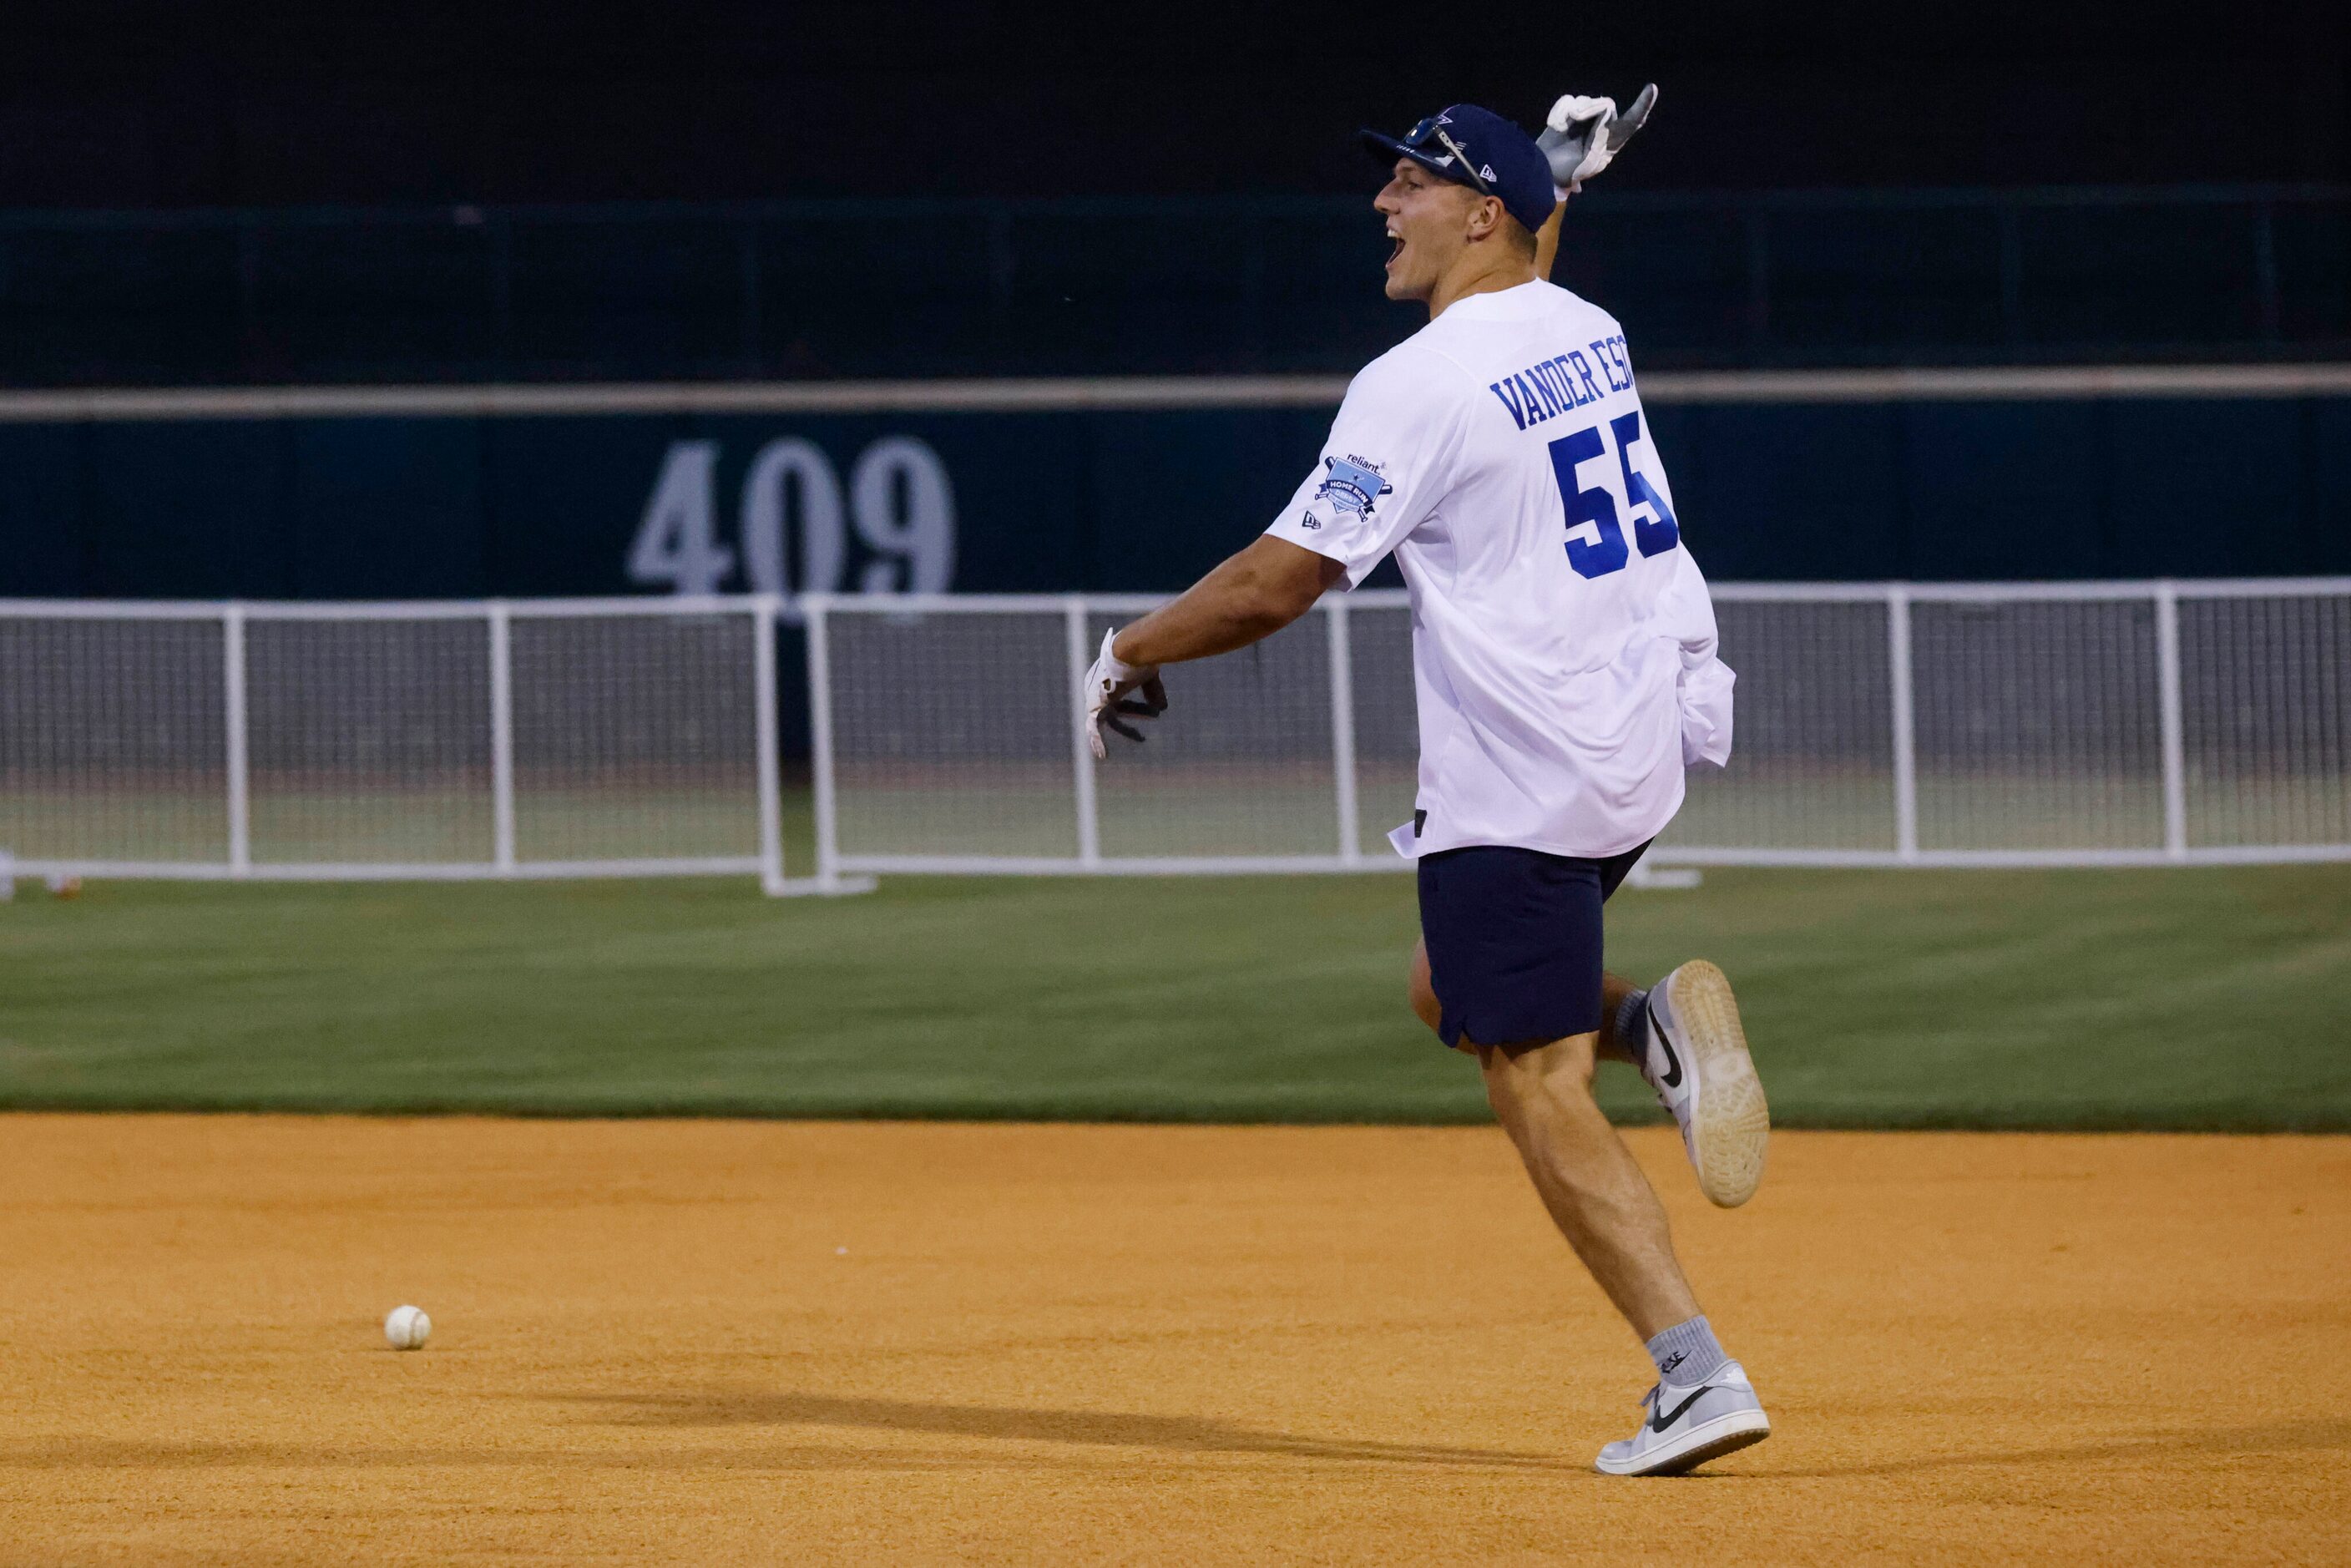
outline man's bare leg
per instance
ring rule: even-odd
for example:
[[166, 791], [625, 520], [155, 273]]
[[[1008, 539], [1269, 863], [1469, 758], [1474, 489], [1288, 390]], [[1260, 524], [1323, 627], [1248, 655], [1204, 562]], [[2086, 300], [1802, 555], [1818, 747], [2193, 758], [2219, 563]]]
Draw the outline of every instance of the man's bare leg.
[[1647, 1416], [1630, 1438], [1605, 1445], [1593, 1463], [1604, 1473], [1624, 1475], [1678, 1473], [1768, 1437], [1771, 1425], [1744, 1368], [1728, 1356], [1698, 1306], [1674, 1253], [1667, 1218], [1653, 1188], [1592, 1097], [1596, 1031], [1513, 1051], [1481, 1045], [1477, 1051], [1490, 1102], [1556, 1225], [1601, 1288], [1643, 1340], [1659, 1378], [1647, 1398]]
[[[1510, 1051], [1461, 1041], [1479, 1061], [1490, 1102], [1555, 1225], [1613, 1303], [1643, 1340], [1658, 1375], [1648, 1418], [1629, 1440], [1606, 1445], [1595, 1463], [1605, 1474], [1674, 1474], [1768, 1437], [1770, 1425], [1742, 1368], [1728, 1358], [1698, 1307], [1672, 1248], [1669, 1225], [1655, 1191], [1592, 1096], [1592, 1080], [1603, 1049], [1623, 1050], [1611, 1037], [1618, 1010], [1635, 988], [1616, 976], [1604, 977], [1604, 1026], [1598, 1031]], [[1442, 1021], [1424, 946], [1415, 946], [1407, 993], [1413, 1010], [1434, 1032]]]
[[[1645, 1341], [1665, 1328], [1698, 1315], [1698, 1309], [1674, 1254], [1664, 1209], [1643, 1173], [1593, 1098], [1592, 1079], [1597, 1053], [1613, 1030], [1614, 1011], [1635, 988], [1614, 975], [1604, 977], [1604, 1030], [1512, 1052], [1464, 1041], [1458, 1047], [1479, 1056], [1490, 1101], [1555, 1224], [1608, 1296]], [[1408, 991], [1414, 1012], [1434, 1031], [1441, 1019], [1424, 944], [1415, 945]]]
[[1699, 1315], [1698, 1306], [1673, 1251], [1667, 1218], [1651, 1185], [1591, 1094], [1596, 1035], [1585, 1034], [1524, 1049], [1476, 1048], [1490, 1102], [1557, 1228], [1608, 1297], [1644, 1341]]
[[1416, 939], [1410, 961], [1408, 986], [1408, 1004], [1415, 1014], [1433, 1033], [1439, 1031], [1441, 1019], [1439, 1004], [1434, 993], [1425, 940]]

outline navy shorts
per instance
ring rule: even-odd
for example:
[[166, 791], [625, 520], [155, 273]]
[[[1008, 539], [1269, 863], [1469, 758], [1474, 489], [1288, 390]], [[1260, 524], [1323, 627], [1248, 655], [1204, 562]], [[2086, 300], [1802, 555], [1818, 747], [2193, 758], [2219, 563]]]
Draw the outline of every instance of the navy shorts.
[[1440, 1037], [1452, 1047], [1465, 1037], [1484, 1046], [1541, 1043], [1596, 1030], [1602, 1024], [1603, 905], [1649, 846], [1646, 844], [1603, 860], [1565, 857], [1518, 847], [1472, 846], [1420, 856], [1417, 862], [1419, 907], [1433, 988], [1440, 1006]]

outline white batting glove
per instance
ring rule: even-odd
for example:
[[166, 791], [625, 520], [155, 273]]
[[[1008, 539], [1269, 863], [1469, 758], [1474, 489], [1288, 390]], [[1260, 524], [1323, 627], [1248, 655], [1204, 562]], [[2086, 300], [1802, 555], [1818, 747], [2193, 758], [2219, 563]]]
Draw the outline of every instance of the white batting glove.
[[[1125, 722], [1122, 716], [1153, 719], [1167, 709], [1167, 699], [1155, 665], [1131, 665], [1114, 656], [1113, 649], [1116, 628], [1105, 632], [1098, 657], [1088, 673], [1086, 683], [1088, 740], [1094, 758], [1103, 761], [1107, 754], [1102, 733], [1103, 726], [1137, 743], [1146, 739], [1143, 732]], [[1129, 699], [1127, 694], [1140, 690], [1141, 700]]]
[[1555, 200], [1563, 201], [1581, 188], [1582, 183], [1600, 173], [1640, 129], [1653, 109], [1658, 92], [1655, 84], [1648, 84], [1621, 116], [1612, 97], [1562, 96], [1552, 107], [1537, 142], [1547, 157], [1553, 175]]

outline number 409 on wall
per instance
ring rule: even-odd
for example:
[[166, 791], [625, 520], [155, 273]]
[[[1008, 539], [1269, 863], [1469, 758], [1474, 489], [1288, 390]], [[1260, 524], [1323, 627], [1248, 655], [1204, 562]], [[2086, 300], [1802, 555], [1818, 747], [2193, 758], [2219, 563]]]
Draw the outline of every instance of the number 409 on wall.
[[[810, 440], [792, 436], [768, 442], [754, 457], [743, 481], [739, 518], [742, 579], [753, 591], [787, 595], [841, 590], [848, 559], [848, 526], [852, 527], [867, 557], [858, 578], [862, 592], [944, 592], [952, 580], [956, 538], [953, 493], [944, 464], [932, 447], [914, 436], [893, 435], [872, 443], [852, 465], [846, 496], [829, 456]], [[632, 583], [669, 585], [682, 596], [719, 593], [737, 566], [736, 554], [718, 541], [715, 497], [719, 443], [702, 439], [671, 444], [627, 557], [627, 574]], [[797, 532], [797, 559], [788, 559], [787, 534]], [[786, 618], [797, 620], [799, 612], [787, 602]]]

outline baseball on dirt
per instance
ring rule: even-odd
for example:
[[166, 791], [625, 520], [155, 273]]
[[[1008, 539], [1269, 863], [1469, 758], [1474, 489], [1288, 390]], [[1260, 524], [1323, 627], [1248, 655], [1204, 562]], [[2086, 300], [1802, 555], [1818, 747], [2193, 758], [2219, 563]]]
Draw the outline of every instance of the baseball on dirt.
[[387, 1316], [384, 1322], [384, 1332], [391, 1347], [396, 1350], [413, 1350], [423, 1348], [431, 1333], [431, 1319], [420, 1307], [403, 1304], [396, 1307]]

